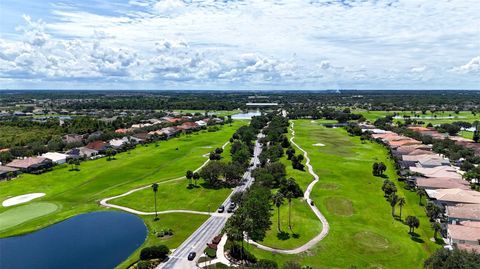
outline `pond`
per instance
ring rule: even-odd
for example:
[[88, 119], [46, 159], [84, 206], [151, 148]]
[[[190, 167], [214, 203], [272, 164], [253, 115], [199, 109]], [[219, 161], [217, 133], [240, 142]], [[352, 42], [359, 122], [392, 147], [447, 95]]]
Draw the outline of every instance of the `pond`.
[[72, 269], [89, 268], [108, 269], [113, 268], [123, 261], [145, 241], [147, 234], [146, 227], [141, 219], [134, 215], [121, 212], [95, 212], [76, 216], [59, 223], [29, 234], [0, 239], [0, 269], [46, 268], [67, 268]]
[[261, 115], [260, 111], [256, 110], [258, 111], [249, 111], [246, 113], [240, 113], [232, 115], [232, 119], [250, 119], [254, 116], [259, 116]]

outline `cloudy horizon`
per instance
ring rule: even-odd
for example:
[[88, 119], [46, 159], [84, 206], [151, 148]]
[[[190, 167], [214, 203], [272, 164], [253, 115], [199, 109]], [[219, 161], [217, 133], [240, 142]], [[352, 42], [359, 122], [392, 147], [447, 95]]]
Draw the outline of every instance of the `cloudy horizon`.
[[105, 1], [89, 0], [80, 2], [47, 0], [37, 4], [26, 1], [3, 0], [0, 4], [0, 89], [189, 89], [276, 90], [367, 89], [480, 89], [480, 2], [473, 0], [448, 1], [444, 0], [361, 0], [355, 1], [339, 0], [283, 1], [147, 0], [125, 0], [112, 3]]

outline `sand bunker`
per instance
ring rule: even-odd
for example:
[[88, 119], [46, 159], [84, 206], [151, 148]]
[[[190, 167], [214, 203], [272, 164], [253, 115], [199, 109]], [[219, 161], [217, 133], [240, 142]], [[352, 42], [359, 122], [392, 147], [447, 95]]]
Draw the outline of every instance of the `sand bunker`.
[[313, 146], [320, 147], [326, 146], [324, 145], [326, 144], [318, 143], [317, 144], [313, 144]]
[[29, 193], [31, 194], [26, 194], [18, 196], [13, 197], [5, 200], [2, 202], [2, 206], [7, 207], [23, 203], [28, 202], [34, 199], [45, 196], [45, 193]]

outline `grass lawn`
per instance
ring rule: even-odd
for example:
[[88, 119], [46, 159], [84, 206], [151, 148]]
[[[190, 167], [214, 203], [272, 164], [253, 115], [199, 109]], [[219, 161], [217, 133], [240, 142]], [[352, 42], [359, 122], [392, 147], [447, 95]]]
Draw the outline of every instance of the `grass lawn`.
[[[205, 188], [202, 185], [203, 180], [198, 181], [198, 186], [191, 189], [187, 188], [188, 180], [184, 179], [185, 180], [174, 181], [159, 185], [157, 196], [157, 210], [159, 211], [180, 209], [200, 211], [215, 211], [226, 198], [232, 190], [227, 188], [219, 189], [218, 190]], [[148, 188], [117, 199], [111, 200], [110, 203], [130, 207], [137, 210], [148, 212], [154, 212], [154, 198], [153, 191], [149, 188]]]
[[[184, 241], [204, 222], [208, 219], [208, 216], [191, 214], [177, 213], [170, 213], [172, 214], [159, 215], [159, 220], [154, 222], [154, 216], [141, 216], [145, 223], [148, 229], [148, 233], [146, 241], [135, 252], [131, 254], [129, 258], [116, 267], [119, 269], [128, 268], [128, 266], [135, 262], [139, 259], [140, 252], [142, 248], [150, 246], [163, 244], [168, 246], [171, 250], [177, 247]], [[161, 238], [156, 236], [155, 233], [163, 229], [173, 229], [173, 236]]]
[[[373, 142], [361, 143], [359, 137], [351, 137], [341, 128], [329, 129], [307, 120], [295, 120], [296, 142], [308, 152], [314, 169], [320, 178], [312, 193], [312, 198], [330, 223], [330, 232], [326, 238], [309, 251], [298, 255], [287, 255], [273, 254], [250, 246], [250, 250], [259, 258], [275, 260], [281, 264], [287, 261], [292, 260], [318, 268], [347, 268], [351, 265], [355, 265], [359, 268], [422, 268], [423, 261], [439, 246], [429, 240], [434, 236], [423, 208], [418, 205], [418, 199], [415, 193], [403, 189], [397, 180], [392, 161], [387, 158], [387, 150], [382, 146]], [[381, 189], [383, 179], [371, 175], [372, 163], [382, 161], [387, 164], [387, 176], [398, 185], [398, 195], [406, 198], [407, 204], [403, 209], [402, 216], [415, 215], [420, 219], [421, 225], [416, 231], [419, 237], [413, 238], [408, 234], [408, 227], [391, 216], [391, 208], [383, 196]], [[324, 147], [312, 146], [317, 143], [324, 143]]]
[[460, 136], [468, 139], [473, 139], [473, 136], [474, 132], [466, 131], [461, 131], [457, 134]]
[[[52, 171], [40, 175], [22, 174], [16, 180], [0, 182], [0, 201], [18, 195], [35, 192], [43, 192], [47, 195], [34, 201], [51, 202], [60, 206], [59, 210], [46, 216], [40, 217], [0, 232], [0, 237], [9, 236], [32, 231], [52, 224], [81, 213], [99, 210], [105, 210], [98, 206], [98, 201], [103, 198], [123, 193], [135, 187], [184, 176], [186, 170], [193, 170], [199, 167], [206, 159], [202, 156], [213, 148], [222, 146], [241, 125], [246, 123], [241, 121], [235, 121], [232, 126], [225, 125], [218, 132], [203, 132], [159, 142], [157, 146], [150, 144], [143, 146], [139, 146], [135, 149], [128, 152], [117, 154], [116, 160], [108, 161], [104, 158], [82, 163], [78, 172], [70, 171], [68, 165], [58, 166]], [[0, 207], [0, 213], [11, 209]]]

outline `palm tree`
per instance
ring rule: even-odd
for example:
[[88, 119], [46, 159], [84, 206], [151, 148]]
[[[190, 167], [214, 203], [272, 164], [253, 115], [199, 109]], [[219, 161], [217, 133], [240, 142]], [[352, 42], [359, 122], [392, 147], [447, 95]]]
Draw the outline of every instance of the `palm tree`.
[[419, 219], [417, 217], [413, 216], [407, 216], [406, 221], [406, 223], [409, 227], [409, 233], [413, 233], [415, 228], [418, 228], [420, 224]]
[[158, 189], [158, 184], [153, 182], [152, 187], [154, 194], [154, 200], [155, 216], [155, 220], [158, 220], [157, 208], [156, 197]]
[[425, 194], [426, 196], [426, 193], [424, 189], [418, 189], [416, 193], [419, 197], [419, 204], [422, 205], [422, 199]]
[[289, 229], [292, 230], [291, 221], [291, 206], [292, 198], [294, 198], [294, 196], [293, 192], [289, 191], [288, 191], [285, 196], [287, 198], [289, 207], [289, 214], [288, 221]]
[[278, 192], [272, 197], [272, 199], [274, 204], [277, 208], [278, 212], [278, 220], [277, 227], [279, 232], [281, 231], [280, 224], [280, 207], [283, 203], [284, 197], [282, 193]]
[[438, 232], [441, 230], [441, 226], [440, 223], [436, 222], [433, 222], [431, 225], [431, 226], [434, 231], [434, 237], [436, 240]]
[[192, 181], [193, 175], [194, 173], [190, 170], [189, 169], [186, 173], [186, 177], [189, 181], [189, 186], [192, 185]]
[[394, 193], [392, 193], [389, 197], [391, 208], [392, 206], [392, 216], [396, 215], [395, 214], [395, 206], [397, 205], [398, 201], [398, 196]]
[[402, 218], [402, 212], [403, 206], [407, 205], [406, 204], [406, 201], [404, 197], [400, 197], [399, 199], [398, 197], [398, 204], [400, 208], [400, 213], [399, 215], [401, 221]]

